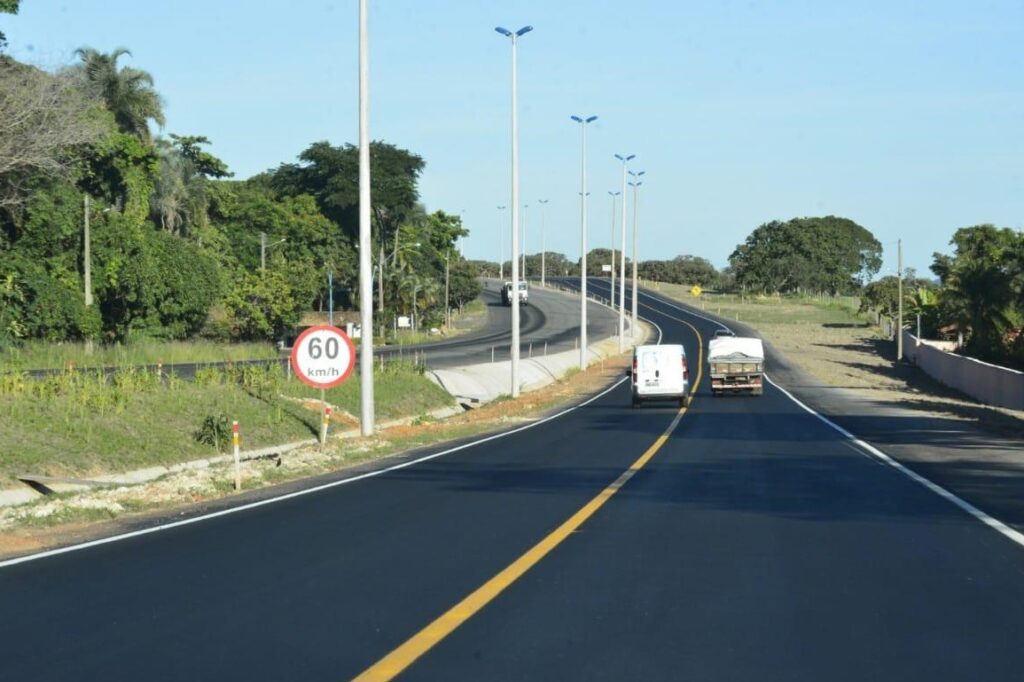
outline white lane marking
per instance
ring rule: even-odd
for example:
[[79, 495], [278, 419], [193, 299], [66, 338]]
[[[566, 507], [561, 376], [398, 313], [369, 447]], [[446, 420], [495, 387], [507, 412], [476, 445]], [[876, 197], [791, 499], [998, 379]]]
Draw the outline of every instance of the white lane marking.
[[[395, 471], [505, 437], [530, 429], [563, 416], [579, 409], [595, 401], [611, 392], [627, 381], [628, 377], [623, 377], [605, 390], [578, 404], [532, 423], [439, 452], [359, 475], [282, 495], [190, 518], [141, 529], [108, 537], [6, 560], [0, 562], [2, 568], [150, 534], [248, 510], [318, 492]], [[659, 344], [662, 337], [662, 330], [655, 322], [648, 320], [658, 331]]]
[[894, 459], [881, 450], [861, 439], [808, 406], [766, 375], [766, 379], [791, 400], [806, 411], [841, 434], [852, 443], [857, 445], [862, 455], [866, 453], [874, 459], [891, 467], [958, 507], [973, 517], [1024, 548], [1024, 534], [1016, 530], [969, 503], [948, 490], [915, 472]]
[[[805, 404], [784, 388], [772, 380], [766, 372], [767, 381], [797, 405], [845, 437], [851, 443], [857, 446], [859, 452], [893, 468], [959, 508], [977, 520], [995, 530], [1020, 546], [1024, 547], [1024, 534], [986, 513], [948, 490], [910, 469], [894, 459], [881, 450], [861, 439]], [[652, 296], [648, 295], [651, 299], [665, 304], [687, 314], [703, 319], [728, 330], [726, 325]]]

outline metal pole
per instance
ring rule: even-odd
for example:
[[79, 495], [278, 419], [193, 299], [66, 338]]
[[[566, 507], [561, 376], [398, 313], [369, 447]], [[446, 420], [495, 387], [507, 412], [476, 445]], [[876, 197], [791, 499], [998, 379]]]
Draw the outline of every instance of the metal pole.
[[449, 328], [451, 324], [450, 319], [450, 267], [449, 263], [450, 257], [450, 250], [446, 252], [445, 263], [445, 301], [446, 309], [445, 313], [446, 327]]
[[91, 245], [90, 222], [90, 195], [84, 194], [84, 203], [84, 306], [92, 306], [93, 298], [91, 276]]
[[265, 271], [265, 264], [266, 242], [266, 233], [261, 231], [260, 234], [260, 253], [261, 265], [260, 267], [261, 271]]
[[383, 235], [381, 235], [381, 240], [379, 252], [378, 277], [378, 310], [383, 316], [384, 308], [384, 273], [383, 273], [385, 254], [383, 240]]
[[610, 301], [611, 307], [614, 312], [615, 306], [615, 265], [616, 261], [615, 248], [616, 197], [621, 193], [608, 191], [612, 198], [611, 238], [611, 278]]
[[[634, 185], [633, 224], [632, 253], [633, 260], [632, 265], [632, 297], [631, 320], [631, 337], [635, 337], [638, 320], [638, 266], [637, 243], [638, 215], [638, 190], [642, 182], [638, 179]], [[641, 171], [637, 177], [645, 173]]]
[[333, 271], [329, 270], [328, 273], [329, 299], [329, 323], [332, 327], [334, 324], [334, 318], [333, 311], [334, 313], [333, 290]]
[[543, 288], [546, 284], [545, 239], [545, 212], [544, 207], [549, 202], [545, 198], [537, 201], [540, 205], [541, 217], [541, 285]]
[[521, 275], [524, 282], [527, 278], [527, 266], [526, 262], [527, 250], [527, 230], [528, 204], [524, 204], [523, 209], [524, 209], [522, 223], [522, 240], [521, 244], [522, 252], [522, 258]]
[[622, 205], [621, 226], [620, 273], [618, 337], [619, 353], [623, 352], [625, 348], [624, 328], [625, 324], [625, 251], [626, 245], [625, 241], [626, 223], [626, 187], [627, 163], [636, 155], [621, 156], [623, 155], [615, 155], [622, 163], [622, 195], [623, 201]]
[[501, 211], [505, 210], [506, 206], [498, 206], [497, 208], [499, 212], [499, 226], [498, 233], [499, 237], [498, 241], [499, 245], [499, 283], [502, 283], [504, 279], [503, 260], [503, 234], [501, 215]]
[[580, 289], [581, 293], [580, 336], [580, 369], [585, 371], [587, 364], [587, 235], [588, 230], [587, 211], [586, 139], [586, 133], [587, 125], [598, 117], [592, 116], [585, 118], [578, 116], [571, 116], [572, 120], [580, 124], [581, 132], [581, 251]]
[[903, 327], [903, 280], [902, 257], [902, 239], [898, 240], [898, 320], [896, 334], [897, 332], [897, 361], [903, 360], [903, 339], [902, 335]]
[[513, 289], [512, 304], [512, 341], [510, 351], [511, 361], [510, 392], [513, 399], [520, 395], [519, 379], [520, 311], [520, 299], [518, 292], [520, 277], [518, 264], [519, 252], [518, 230], [519, 226], [519, 170], [517, 92], [517, 38], [532, 30], [529, 25], [514, 32], [499, 27], [495, 30], [511, 39], [512, 113], [511, 119], [512, 137], [512, 185], [511, 208], [512, 246], [511, 261]]
[[[372, 247], [370, 213], [371, 200], [370, 185], [369, 85], [368, 24], [367, 0], [359, 0], [359, 7], [359, 257], [361, 332], [360, 343], [360, 419], [361, 433], [364, 437], [372, 434], [374, 430], [373, 334], [371, 251]], [[383, 279], [383, 258], [381, 262], [381, 282]], [[383, 292], [381, 288], [381, 305], [383, 305]]]

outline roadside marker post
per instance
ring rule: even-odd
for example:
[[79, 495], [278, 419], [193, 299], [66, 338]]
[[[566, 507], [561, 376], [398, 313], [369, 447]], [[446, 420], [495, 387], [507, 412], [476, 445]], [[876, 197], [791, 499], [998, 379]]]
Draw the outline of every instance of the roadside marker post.
[[232, 421], [232, 439], [235, 470], [235, 479], [234, 484], [235, 490], [240, 490], [241, 485], [240, 462], [240, 434], [238, 421]]
[[322, 452], [325, 446], [328, 433], [329, 424], [331, 416], [331, 407], [324, 402], [321, 432], [320, 449]]

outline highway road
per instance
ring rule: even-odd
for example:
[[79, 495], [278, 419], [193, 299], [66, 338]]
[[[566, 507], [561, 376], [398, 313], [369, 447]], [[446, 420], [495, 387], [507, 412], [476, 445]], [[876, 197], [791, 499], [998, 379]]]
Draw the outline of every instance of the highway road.
[[[153, 532], [0, 567], [0, 680], [352, 679], [465, 680], [1021, 680], [1020, 632], [1024, 632], [1024, 553], [1020, 538], [985, 523], [856, 444], [772, 385], [762, 398], [711, 398], [705, 379], [697, 377], [696, 397], [688, 411], [668, 406], [631, 409], [625, 382], [566, 412], [476, 444], [418, 452], [395, 467], [359, 479], [321, 479], [322, 488]], [[715, 325], [655, 296], [642, 294], [642, 314], [696, 359]]]
[[[421, 344], [381, 346], [375, 347], [375, 356], [386, 360], [409, 358], [424, 362], [431, 370], [487, 362], [500, 361], [509, 359], [511, 343], [511, 308], [502, 304], [498, 280], [486, 280], [480, 297], [486, 306], [486, 321], [479, 329], [446, 339]], [[531, 286], [529, 304], [521, 307], [521, 355], [551, 353], [573, 349], [578, 342], [579, 302], [557, 290], [542, 288], [536, 283]], [[617, 333], [617, 315], [599, 303], [588, 303], [590, 339], [597, 340]], [[264, 365], [275, 361], [287, 366], [287, 356], [277, 360], [245, 360], [232, 362], [184, 363], [160, 366], [163, 372], [190, 381], [198, 369], [212, 366], [239, 365]], [[26, 372], [35, 379], [65, 372], [65, 369], [37, 369]], [[143, 369], [155, 372], [158, 365], [144, 365]], [[112, 374], [117, 367], [103, 367], [102, 371]], [[94, 368], [79, 368], [79, 371], [100, 371]]]

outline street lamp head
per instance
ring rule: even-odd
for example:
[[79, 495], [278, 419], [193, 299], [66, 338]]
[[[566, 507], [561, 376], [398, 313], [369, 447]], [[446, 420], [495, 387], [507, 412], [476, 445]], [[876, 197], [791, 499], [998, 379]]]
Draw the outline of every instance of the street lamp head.
[[583, 118], [575, 115], [571, 115], [570, 118], [574, 121], [579, 123], [583, 123]]
[[507, 37], [508, 37], [512, 36], [512, 32], [502, 27], [495, 27], [495, 31]]
[[591, 115], [593, 116], [588, 117], [585, 122], [588, 123], [595, 121], [598, 117], [595, 115]]
[[645, 171], [636, 172], [632, 171], [628, 171], [629, 175], [636, 177], [639, 177], [645, 175]]
[[619, 195], [622, 193], [619, 191], [608, 191], [608, 194], [614, 197]]
[[497, 206], [497, 209], [500, 210], [505, 210], [506, 208], [506, 206]]
[[546, 199], [540, 199], [539, 198], [538, 203], [542, 204], [546, 204], [550, 201]]
[[519, 37], [533, 30], [533, 26], [525, 26], [516, 31], [516, 36]]

